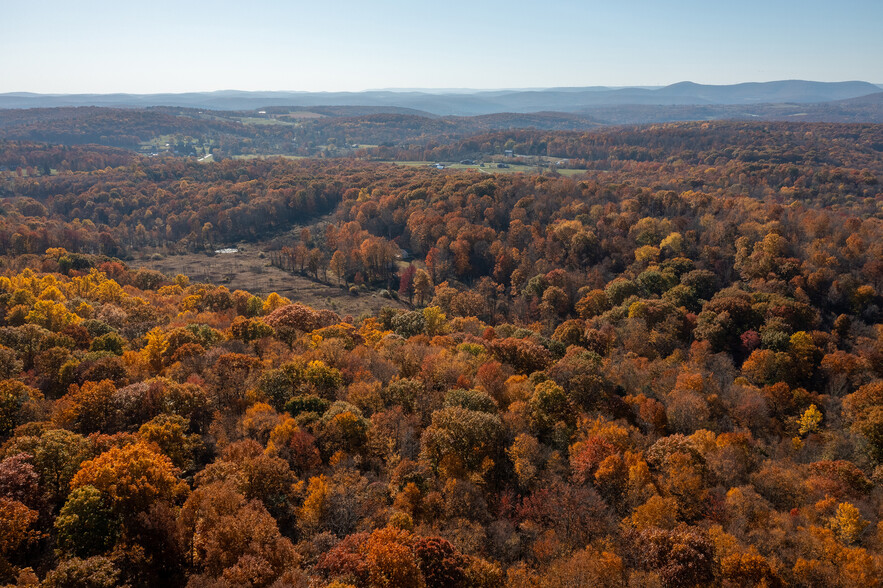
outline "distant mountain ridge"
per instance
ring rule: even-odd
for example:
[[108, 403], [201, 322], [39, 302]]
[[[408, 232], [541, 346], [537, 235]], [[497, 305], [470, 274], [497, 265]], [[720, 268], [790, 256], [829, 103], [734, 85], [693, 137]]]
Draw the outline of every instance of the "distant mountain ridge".
[[40, 108], [66, 106], [143, 107], [168, 106], [225, 110], [248, 110], [278, 106], [352, 106], [407, 109], [443, 116], [448, 115], [469, 116], [504, 112], [523, 113], [543, 111], [580, 112], [594, 107], [635, 106], [742, 105], [788, 103], [802, 104], [819, 103], [857, 98], [880, 92], [879, 86], [864, 81], [820, 82], [795, 80], [757, 83], [753, 82], [728, 85], [707, 85], [690, 82], [682, 82], [658, 88], [635, 87], [619, 88], [593, 87], [522, 90], [464, 91], [406, 91], [376, 90], [361, 92], [251, 92], [231, 90], [208, 92], [149, 94], [38, 94], [23, 92], [0, 94], [0, 108]]

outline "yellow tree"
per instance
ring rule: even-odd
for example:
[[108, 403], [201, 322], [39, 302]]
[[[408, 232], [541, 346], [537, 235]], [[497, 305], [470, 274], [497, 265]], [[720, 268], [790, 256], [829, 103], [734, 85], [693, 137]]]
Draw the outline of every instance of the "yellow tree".
[[290, 300], [281, 296], [275, 292], [271, 292], [268, 296], [262, 307], [263, 314], [266, 315], [271, 313], [277, 309], [291, 304]]
[[817, 432], [821, 423], [823, 416], [815, 404], [811, 404], [809, 408], [802, 414], [799, 420], [799, 428], [800, 434], [804, 435]]
[[36, 324], [51, 331], [58, 331], [73, 323], [79, 322], [79, 317], [68, 311], [66, 307], [61, 303], [50, 300], [40, 300], [35, 303], [33, 309], [26, 315], [26, 320], [31, 323]]
[[151, 366], [155, 371], [160, 371], [162, 368], [163, 357], [168, 348], [168, 340], [159, 327], [154, 327], [145, 335], [147, 342], [142, 351], [144, 358]]
[[867, 520], [863, 519], [858, 509], [849, 502], [839, 503], [836, 513], [831, 520], [831, 526], [835, 533], [845, 544], [852, 544], [857, 540], [866, 527], [870, 524]]

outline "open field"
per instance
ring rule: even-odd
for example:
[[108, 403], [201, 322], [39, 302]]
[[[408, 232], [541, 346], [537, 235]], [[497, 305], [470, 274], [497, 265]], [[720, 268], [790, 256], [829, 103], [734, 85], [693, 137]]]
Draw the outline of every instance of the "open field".
[[278, 118], [247, 117], [246, 117], [242, 117], [238, 119], [242, 124], [247, 125], [270, 126], [278, 125], [293, 126], [297, 124], [290, 121], [282, 120]]
[[275, 292], [292, 300], [317, 308], [329, 308], [343, 316], [350, 315], [357, 317], [365, 313], [375, 313], [385, 306], [405, 308], [404, 304], [397, 301], [380, 297], [376, 292], [365, 291], [354, 297], [347, 291], [336, 286], [324, 284], [299, 275], [291, 274], [269, 264], [269, 259], [257, 244], [240, 244], [236, 253], [209, 255], [202, 253], [172, 255], [158, 259], [143, 258], [128, 262], [131, 269], [144, 268], [156, 270], [168, 275], [184, 274], [194, 281], [207, 282], [225, 286], [231, 291], [241, 289], [262, 296]]
[[326, 115], [314, 112], [308, 111], [297, 111], [286, 114], [276, 115], [276, 120], [292, 119], [296, 120], [301, 119], [301, 120], [308, 119], [324, 118]]
[[[194, 147], [197, 156], [202, 157], [209, 154], [210, 150], [215, 143], [214, 140], [209, 139], [207, 143], [204, 144], [192, 138], [175, 135], [166, 134], [156, 136], [147, 141], [142, 141], [139, 145], [138, 151], [142, 153], [151, 152], [163, 152], [167, 151], [180, 141], [178, 140], [183, 140]], [[205, 161], [212, 161], [210, 159]]]
[[260, 159], [279, 158], [295, 160], [300, 159], [304, 159], [307, 157], [301, 156], [278, 154], [240, 154], [238, 155], [233, 155], [231, 159]]
[[[500, 174], [519, 173], [541, 173], [547, 170], [547, 166], [528, 165], [513, 163], [505, 163], [509, 167], [501, 168], [497, 167], [497, 162], [484, 163], [484, 167], [477, 164], [469, 165], [457, 163], [445, 164], [445, 169], [463, 170], [464, 169], [474, 170], [482, 173], [491, 174], [502, 173]], [[393, 164], [411, 167], [430, 167], [435, 164], [425, 161], [394, 161]], [[586, 173], [586, 170], [557, 168], [556, 171], [562, 175], [569, 176], [574, 176]]]
[[570, 177], [583, 175], [589, 170], [575, 169], [571, 169], [561, 168], [556, 171], [561, 175]]

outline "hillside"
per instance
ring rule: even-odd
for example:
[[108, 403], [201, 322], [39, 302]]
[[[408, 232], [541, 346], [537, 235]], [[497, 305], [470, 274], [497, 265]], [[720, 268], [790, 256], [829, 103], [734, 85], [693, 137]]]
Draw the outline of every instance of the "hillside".
[[22, 93], [0, 94], [0, 108], [28, 108], [70, 106], [134, 107], [169, 106], [219, 110], [254, 110], [275, 106], [341, 106], [352, 105], [409, 108], [441, 115], [467, 116], [500, 112], [577, 111], [591, 106], [630, 105], [673, 105], [795, 103], [815, 103], [859, 97], [881, 91], [879, 87], [866, 82], [817, 82], [797, 80], [713, 86], [683, 82], [659, 88], [568, 88], [455, 92], [405, 91], [325, 92], [250, 92], [228, 91], [200, 93], [138, 95], [133, 94], [79, 95], [46, 95]]
[[[426, 146], [365, 148], [355, 157], [203, 159], [93, 145], [68, 146], [12, 139], [0, 146], [0, 584], [23, 585], [475, 588], [681, 586], [876, 586], [883, 571], [883, 210], [883, 125], [738, 121], [679, 123], [573, 131], [505, 129]], [[505, 161], [555, 155], [542, 173], [495, 173], [496, 168], [442, 169], [370, 160], [385, 153], [415, 159], [479, 154]], [[259, 124], [155, 110], [131, 118], [144, 132], [187, 115], [195, 131], [235, 134]], [[106, 118], [67, 113], [73, 137], [108, 128], [125, 113], [100, 109]], [[411, 113], [366, 114], [410, 128]], [[16, 127], [37, 130], [43, 117], [24, 112]], [[558, 157], [584, 170], [570, 177], [559, 172]], [[352, 120], [327, 111], [309, 121]], [[551, 114], [533, 120], [566, 124], [569, 117]], [[232, 273], [237, 287], [206, 281]], [[422, 124], [449, 125], [445, 118], [418, 117]]]
[[[425, 112], [399, 108], [347, 106], [275, 107], [260, 111], [215, 111], [165, 107], [130, 109], [92, 107], [0, 110], [0, 139], [48, 142], [69, 146], [94, 143], [125, 148], [145, 154], [171, 154], [204, 158], [210, 155], [216, 160], [238, 156], [364, 156], [377, 146], [392, 150], [437, 148], [484, 133], [525, 130], [548, 131], [592, 131], [607, 126], [705, 120], [871, 123], [883, 123], [883, 92], [857, 98], [814, 104], [709, 105], [701, 106], [638, 106], [593, 107], [576, 113], [554, 112], [515, 113], [507, 112], [474, 116], [436, 116]], [[473, 148], [468, 157], [479, 156], [481, 149]], [[425, 159], [422, 153], [400, 159]], [[564, 152], [547, 155], [571, 157]]]

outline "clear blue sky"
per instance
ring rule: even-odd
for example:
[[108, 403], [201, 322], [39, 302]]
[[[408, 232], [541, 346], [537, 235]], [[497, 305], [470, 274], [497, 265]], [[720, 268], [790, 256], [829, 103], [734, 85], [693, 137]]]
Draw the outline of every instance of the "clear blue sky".
[[783, 79], [805, 79], [825, 81], [864, 80], [883, 84], [883, 0], [669, 0], [457, 1], [330, 0], [308, 2], [275, 0], [250, 2], [166, 0], [0, 0], [0, 92], [22, 91], [72, 93], [209, 91], [222, 89], [335, 91], [393, 87], [446, 87], [499, 88], [608, 85], [662, 85], [685, 80], [714, 84]]

